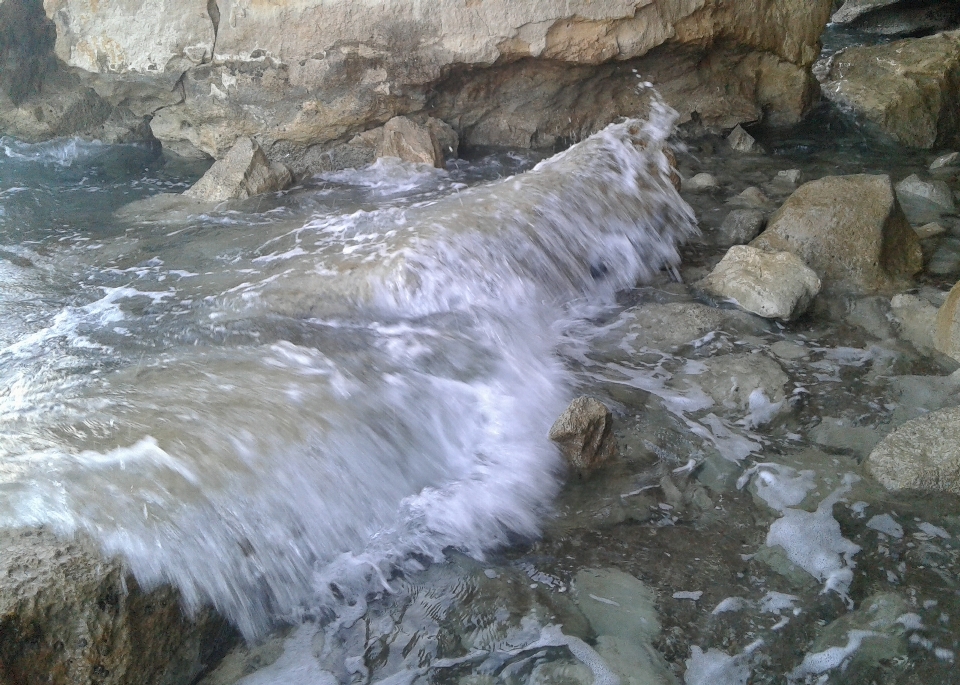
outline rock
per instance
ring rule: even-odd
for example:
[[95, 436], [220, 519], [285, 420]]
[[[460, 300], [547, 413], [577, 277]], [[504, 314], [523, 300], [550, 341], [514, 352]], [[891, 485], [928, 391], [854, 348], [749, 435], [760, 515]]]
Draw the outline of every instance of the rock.
[[780, 182], [795, 185], [799, 183], [802, 177], [802, 172], [798, 169], [792, 169], [788, 170], [780, 170], [774, 180]]
[[745, 245], [738, 245], [731, 248], [711, 273], [698, 284], [701, 289], [718, 298], [732, 300], [739, 306], [747, 311], [763, 317], [789, 321], [803, 314], [821, 289], [821, 283], [815, 272], [808, 268], [801, 259], [789, 252], [767, 252]]
[[810, 350], [797, 344], [785, 340], [781, 340], [770, 346], [770, 351], [778, 357], [785, 360], [795, 360], [804, 359], [810, 356]]
[[581, 396], [572, 401], [550, 429], [548, 438], [558, 444], [568, 463], [582, 476], [587, 474], [617, 456], [618, 451], [616, 438], [613, 434], [613, 421], [611, 412], [604, 404], [592, 398]]
[[849, 420], [832, 417], [823, 417], [820, 423], [810, 433], [811, 438], [820, 446], [833, 450], [851, 453], [859, 457], [866, 456], [870, 451], [880, 440], [882, 436], [879, 432], [871, 428], [853, 425]]
[[758, 390], [762, 391], [769, 401], [776, 403], [785, 399], [785, 387], [789, 380], [778, 363], [766, 355], [745, 353], [722, 355], [704, 360], [705, 370], [700, 374], [683, 376], [686, 381], [697, 384], [718, 404], [729, 409], [744, 411], [751, 409], [751, 395]]
[[190, 619], [182, 615], [177, 592], [167, 586], [144, 592], [116, 561], [105, 560], [82, 540], [64, 541], [43, 530], [4, 530], [0, 531], [0, 677], [2, 683], [49, 683], [60, 685], [97, 682], [104, 685], [192, 683], [210, 669], [237, 640], [237, 634], [209, 609]]
[[919, 297], [908, 294], [898, 294], [891, 299], [891, 312], [898, 324], [900, 335], [919, 349], [924, 350], [932, 349], [934, 345], [934, 335], [937, 313], [937, 308]]
[[[634, 0], [533, 0], [529, 2], [437, 0], [427, 10], [416, 0], [400, 0], [384, 7], [343, 1], [286, 0], [270, 3], [223, 0], [209, 3], [160, 0], [153, 2], [78, 0], [5, 0], [5, 5], [28, 7], [30, 20], [48, 32], [22, 64], [58, 60], [78, 79], [75, 88], [95, 91], [108, 110], [122, 105], [146, 120], [165, 146], [183, 151], [189, 146], [221, 159], [240, 137], [257, 137], [272, 160], [282, 161], [300, 174], [308, 172], [309, 162], [363, 131], [379, 127], [395, 116], [430, 115], [452, 123], [465, 143], [549, 148], [584, 138], [622, 116], [636, 116], [644, 111], [649, 95], [637, 91], [635, 70], [656, 85], [684, 120], [727, 131], [742, 121], [796, 122], [815, 100], [817, 87], [810, 73], [832, 0], [771, 0], [765, 3], [708, 5], [690, 0], [639, 3]], [[30, 91], [31, 106], [45, 102], [46, 76], [42, 69], [32, 78], [45, 86]]]
[[938, 310], [935, 321], [934, 348], [960, 362], [960, 281], [951, 290], [945, 302]]
[[638, 353], [645, 349], [668, 350], [679, 345], [693, 341], [720, 328], [724, 320], [724, 312], [698, 303], [688, 302], [646, 303], [632, 308], [621, 315], [621, 323], [608, 331], [595, 345], [604, 356], [615, 356], [618, 351], [622, 354], [624, 346], [631, 350], [630, 354]]
[[755, 139], [738, 124], [727, 137], [727, 141], [730, 147], [735, 151], [743, 153], [760, 152], [760, 148]]
[[870, 292], [894, 289], [922, 268], [922, 252], [916, 235], [897, 203], [889, 176], [853, 175], [823, 178], [804, 184], [794, 192], [768, 222], [768, 228], [750, 245], [769, 251], [790, 251], [800, 257], [821, 278], [824, 288]]
[[931, 163], [929, 169], [933, 171], [949, 167], [960, 166], [960, 152], [951, 152], [939, 156]]
[[761, 207], [771, 202], [760, 189], [754, 186], [750, 186], [745, 189], [739, 194], [727, 200], [727, 204], [750, 207]]
[[898, 199], [908, 196], [919, 198], [937, 206], [940, 211], [951, 214], [956, 212], [952, 193], [948, 185], [942, 181], [924, 182], [915, 173], [895, 185]]
[[928, 273], [940, 276], [957, 276], [960, 272], [960, 239], [952, 237], [944, 237], [938, 243], [936, 249], [931, 256], [926, 266], [926, 270]]
[[439, 141], [431, 128], [418, 125], [406, 117], [393, 117], [384, 125], [379, 143], [376, 149], [376, 157], [396, 157], [407, 162], [426, 164], [439, 168], [443, 167], [444, 155]]
[[877, 9], [891, 5], [897, 4], [901, 0], [845, 0], [840, 8], [835, 12], [831, 18], [831, 22], [842, 24], [848, 23], [855, 20], [861, 16]]
[[861, 32], [887, 36], [913, 36], [926, 35], [956, 27], [960, 19], [960, 9], [950, 0], [848, 0], [838, 12], [834, 14], [833, 22], [844, 24]]
[[749, 242], [755, 238], [764, 228], [766, 221], [765, 215], [761, 211], [754, 209], [738, 209], [730, 212], [725, 218], [718, 231], [717, 242], [722, 245], [741, 245]]
[[708, 173], [699, 173], [684, 182], [683, 180], [682, 186], [685, 191], [698, 192], [715, 189], [719, 188], [719, 183], [715, 177]]
[[823, 84], [824, 95], [841, 106], [852, 110], [863, 117], [874, 127], [903, 145], [925, 149], [960, 144], [960, 86], [955, 75], [960, 69], [960, 32], [948, 32], [929, 37], [903, 40], [875, 46], [848, 48], [834, 57]]
[[905, 423], [886, 436], [869, 455], [867, 466], [872, 475], [888, 490], [917, 490], [960, 494], [960, 406], [936, 411]]
[[935, 222], [931, 222], [914, 229], [919, 239], [924, 240], [938, 236], [946, 233], [946, 228]]
[[270, 163], [259, 144], [251, 138], [241, 138], [223, 159], [217, 161], [194, 186], [183, 193], [186, 197], [208, 201], [222, 201], [232, 199], [243, 199], [266, 192], [272, 192], [284, 189], [291, 184], [293, 179], [290, 170], [281, 164]]

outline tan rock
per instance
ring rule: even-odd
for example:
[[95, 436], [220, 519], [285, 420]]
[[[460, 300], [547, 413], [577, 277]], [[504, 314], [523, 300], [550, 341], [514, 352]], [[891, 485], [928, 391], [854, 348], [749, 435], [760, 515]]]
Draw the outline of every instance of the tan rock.
[[898, 294], [891, 299], [891, 312], [898, 325], [900, 335], [920, 349], [932, 349], [934, 345], [934, 334], [938, 309], [922, 298], [909, 294]]
[[907, 422], [886, 436], [871, 453], [867, 460], [867, 467], [874, 477], [889, 490], [916, 490], [951, 493], [960, 496], [960, 406], [936, 411]]
[[745, 131], [742, 127], [738, 125], [733, 130], [727, 137], [727, 142], [734, 151], [745, 153], [755, 152], [759, 151], [759, 147], [755, 138]]
[[937, 350], [955, 359], [960, 362], [960, 281], [951, 290], [946, 300], [937, 313], [935, 321], [934, 345]]
[[960, 143], [960, 84], [955, 76], [960, 68], [960, 32], [954, 31], [923, 38], [909, 39], [876, 46], [850, 48], [835, 56], [823, 85], [823, 95], [843, 106], [852, 109], [885, 134], [904, 145], [926, 149]]
[[908, 223], [896, 200], [890, 178], [884, 175], [853, 175], [824, 178], [804, 184], [794, 192], [768, 222], [768, 228], [750, 245], [769, 251], [789, 251], [800, 257], [821, 279], [825, 288], [866, 292], [891, 290], [922, 269], [922, 254], [917, 236]]
[[613, 421], [611, 412], [604, 404], [592, 398], [581, 396], [572, 401], [550, 429], [548, 437], [559, 445], [561, 451], [569, 464], [582, 476], [616, 457], [618, 450], [616, 438], [613, 434]]
[[425, 126], [419, 126], [406, 117], [394, 117], [383, 126], [382, 136], [376, 150], [377, 157], [395, 157], [408, 162], [426, 164], [439, 168], [443, 166], [444, 156], [439, 142], [432, 130]]
[[291, 172], [281, 164], [271, 164], [257, 142], [250, 138], [241, 138], [223, 159], [217, 161], [194, 186], [183, 193], [186, 197], [208, 201], [221, 201], [231, 199], [244, 199], [258, 194], [280, 190], [288, 186], [293, 180]]
[[745, 245], [738, 245], [730, 248], [721, 261], [707, 277], [698, 284], [701, 289], [718, 298], [731, 300], [747, 311], [763, 317], [784, 320], [791, 320], [801, 315], [809, 306], [820, 290], [821, 282], [816, 273], [805, 265], [800, 258], [789, 252], [767, 252]]

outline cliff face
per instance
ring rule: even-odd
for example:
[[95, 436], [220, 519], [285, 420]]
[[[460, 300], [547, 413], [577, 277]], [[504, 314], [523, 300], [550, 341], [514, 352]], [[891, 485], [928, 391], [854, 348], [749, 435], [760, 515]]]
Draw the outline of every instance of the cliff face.
[[[829, 16], [832, 0], [335, 0], [43, 0], [44, 16], [32, 16], [45, 32], [55, 25], [54, 51], [60, 65], [57, 77], [84, 91], [98, 117], [130, 125], [145, 119], [162, 144], [182, 153], [221, 157], [240, 135], [256, 136], [270, 155], [304, 168], [319, 159], [318, 153], [401, 114], [436, 116], [453, 125], [466, 143], [547, 146], [588, 135], [615, 118], [642, 111], [643, 102], [636, 89], [637, 77], [653, 82], [685, 119], [720, 128], [764, 117], [776, 124], [796, 121], [817, 91], [808, 71], [818, 52], [818, 37]], [[30, 102], [8, 99], [0, 104], [0, 127], [17, 136], [43, 137]], [[1, 0], [0, 9], [16, 5], [26, 12], [40, 0]]]

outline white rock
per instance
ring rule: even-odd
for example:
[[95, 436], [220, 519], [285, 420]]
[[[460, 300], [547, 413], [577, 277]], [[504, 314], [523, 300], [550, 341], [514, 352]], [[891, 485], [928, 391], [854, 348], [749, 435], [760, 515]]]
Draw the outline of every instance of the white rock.
[[934, 347], [934, 334], [938, 309], [925, 300], [912, 294], [898, 294], [891, 299], [891, 312], [898, 324], [900, 335], [920, 349], [930, 349]]
[[283, 165], [270, 162], [257, 142], [251, 138], [244, 137], [239, 139], [223, 159], [217, 161], [194, 186], [183, 193], [187, 197], [209, 201], [221, 201], [231, 199], [244, 199], [258, 194], [280, 190], [290, 185], [293, 179], [291, 172]]
[[760, 147], [753, 136], [748, 133], [738, 124], [727, 137], [727, 142], [734, 151], [745, 153], [756, 152], [760, 152]]
[[767, 318], [791, 320], [801, 315], [820, 291], [821, 281], [815, 272], [804, 264], [800, 258], [788, 252], [768, 252], [744, 245], [732, 247], [711, 273], [699, 283], [699, 287], [715, 297], [732, 300], [745, 310]]
[[924, 182], [917, 175], [913, 174], [895, 185], [898, 198], [903, 195], [913, 196], [928, 201], [947, 213], [954, 213], [956, 210], [952, 194], [948, 185], [943, 181]]
[[719, 187], [719, 183], [715, 177], [708, 173], [699, 173], [682, 183], [683, 189], [693, 192], [698, 192], [715, 189]]
[[932, 171], [947, 167], [956, 166], [960, 165], [960, 152], [950, 152], [937, 157], [931, 164], [929, 168]]
[[797, 184], [801, 181], [802, 173], [800, 169], [792, 169], [788, 170], [783, 170], [779, 171], [775, 179], [775, 181], [793, 184]]

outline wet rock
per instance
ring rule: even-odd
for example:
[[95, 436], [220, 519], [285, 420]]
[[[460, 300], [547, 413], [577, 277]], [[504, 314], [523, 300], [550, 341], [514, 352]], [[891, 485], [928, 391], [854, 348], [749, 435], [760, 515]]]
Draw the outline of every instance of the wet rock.
[[618, 451], [616, 438], [613, 434], [613, 420], [611, 411], [602, 403], [592, 398], [581, 396], [572, 401], [550, 429], [548, 437], [559, 445], [560, 449], [567, 461], [580, 475], [584, 476], [617, 456]]
[[896, 185], [896, 191], [898, 198], [902, 203], [915, 198], [931, 203], [944, 213], [955, 213], [956, 210], [952, 193], [947, 184], [942, 181], [924, 182], [917, 175], [913, 174]]
[[794, 185], [798, 184], [801, 180], [802, 176], [801, 170], [797, 169], [792, 169], [788, 170], [780, 170], [774, 180], [778, 182]]
[[872, 475], [889, 490], [908, 490], [939, 491], [960, 494], [960, 406], [936, 411], [905, 423], [886, 436], [869, 455], [867, 466]]
[[853, 175], [823, 178], [804, 184], [794, 192], [768, 222], [768, 228], [750, 245], [768, 251], [789, 251], [800, 257], [820, 278], [827, 289], [872, 292], [894, 289], [922, 268], [922, 253], [918, 239], [896, 201], [890, 178], [884, 175]]
[[742, 245], [748, 243], [760, 234], [765, 226], [766, 220], [764, 213], [755, 209], [738, 209], [732, 211], [726, 216], [717, 233], [717, 242], [722, 245]]
[[849, 0], [834, 16], [834, 22], [845, 24], [861, 32], [885, 36], [913, 36], [926, 35], [956, 27], [960, 19], [960, 10], [952, 0]]
[[726, 203], [734, 205], [749, 207], [762, 207], [770, 202], [769, 198], [758, 188], [754, 186], [750, 186], [737, 195], [729, 199]]
[[856, 425], [848, 419], [829, 417], [823, 417], [820, 422], [810, 433], [811, 439], [819, 445], [827, 449], [849, 453], [859, 456], [866, 456], [881, 439], [883, 434], [872, 428]]
[[855, 20], [861, 16], [879, 8], [897, 4], [900, 0], [845, 0], [840, 8], [831, 16], [831, 21], [835, 23], [845, 24]]
[[763, 354], [744, 353], [716, 356], [703, 361], [704, 369], [700, 374], [683, 376], [685, 380], [697, 384], [718, 404], [726, 408], [744, 411], [751, 409], [756, 402], [754, 393], [759, 391], [772, 403], [782, 402], [785, 398], [785, 387], [789, 379], [777, 362]]
[[676, 346], [696, 340], [713, 331], [719, 329], [724, 321], [724, 313], [717, 309], [693, 302], [644, 303], [624, 312], [619, 323], [610, 329], [595, 345], [605, 356], [640, 353], [644, 349], [667, 350]]
[[951, 290], [945, 302], [939, 309], [935, 317], [934, 348], [960, 362], [960, 281]]
[[382, 128], [376, 150], [376, 157], [397, 157], [406, 162], [427, 164], [439, 168], [443, 167], [444, 155], [440, 142], [432, 129], [426, 126], [419, 126], [408, 117], [395, 117], [386, 123]]
[[930, 238], [936, 237], [946, 233], [947, 229], [938, 223], [936, 222], [930, 222], [914, 229], [917, 235], [920, 240], [926, 240]]
[[955, 76], [960, 66], [960, 32], [949, 32], [929, 37], [903, 40], [877, 46], [848, 48], [834, 57], [823, 85], [823, 94], [835, 102], [858, 113], [879, 130], [904, 145], [926, 149], [960, 143], [960, 87]]
[[960, 152], [951, 152], [939, 156], [931, 163], [929, 169], [932, 171], [951, 167], [960, 166]]
[[777, 342], [770, 346], [770, 351], [778, 357], [785, 360], [797, 360], [806, 358], [810, 356], [810, 352], [808, 349], [790, 341], [783, 340]]
[[183, 193], [186, 197], [207, 201], [220, 201], [232, 199], [243, 199], [263, 193], [281, 190], [293, 182], [292, 174], [284, 165], [270, 162], [257, 142], [251, 138], [240, 138], [224, 158], [216, 162], [195, 185]]
[[900, 335], [920, 350], [928, 350], [934, 347], [933, 339], [936, 322], [937, 308], [922, 298], [908, 294], [898, 294], [891, 299], [891, 312], [898, 325]]
[[738, 152], [744, 153], [761, 152], [760, 148], [755, 138], [745, 131], [742, 127], [737, 125], [727, 137], [727, 141], [731, 149]]
[[211, 611], [205, 610], [190, 620], [181, 613], [178, 593], [166, 586], [147, 592], [139, 588], [118, 562], [104, 559], [83, 541], [62, 541], [43, 530], [7, 530], [0, 532], [0, 683], [99, 683], [105, 685], [135, 683], [151, 684], [191, 682], [211, 668], [236, 641], [236, 633]]
[[806, 266], [800, 258], [789, 252], [768, 252], [745, 245], [738, 245], [731, 248], [711, 273], [698, 284], [704, 291], [718, 298], [732, 300], [739, 306], [747, 311], [766, 318], [792, 320], [805, 312], [821, 289], [821, 283], [815, 272]]
[[682, 189], [692, 192], [700, 192], [719, 188], [719, 183], [715, 177], [708, 173], [699, 173], [689, 179], [682, 182]]

